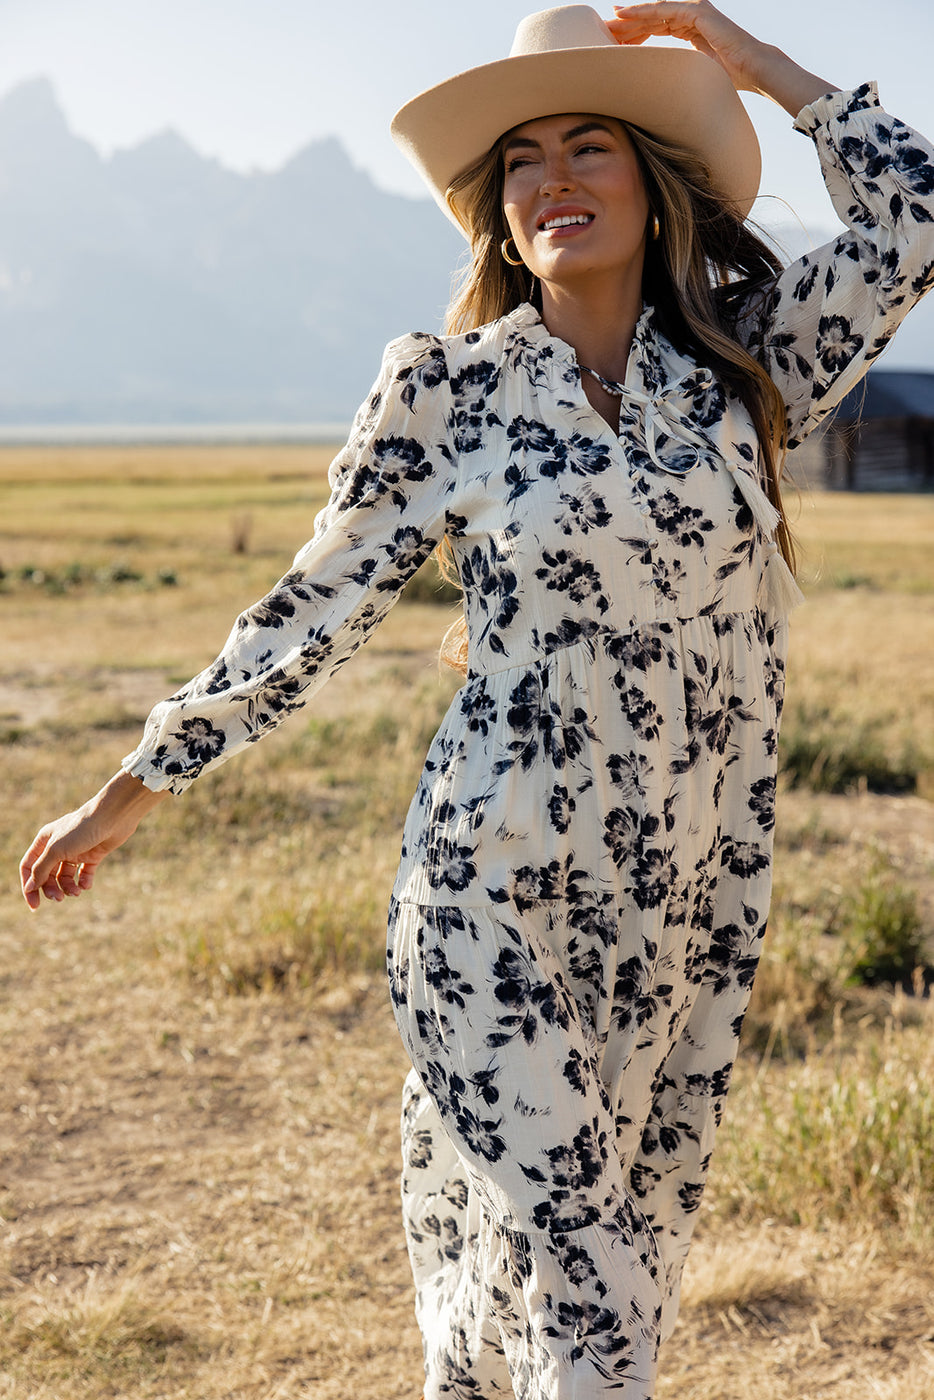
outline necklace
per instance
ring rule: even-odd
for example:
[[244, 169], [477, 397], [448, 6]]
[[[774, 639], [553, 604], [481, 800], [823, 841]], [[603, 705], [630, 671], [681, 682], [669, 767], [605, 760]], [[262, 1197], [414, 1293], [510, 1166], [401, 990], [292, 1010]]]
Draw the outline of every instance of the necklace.
[[578, 368], [582, 373], [586, 373], [594, 378], [609, 395], [620, 398], [625, 394], [626, 390], [625, 386], [614, 381], [609, 380], [605, 378], [596, 371], [579, 363]]

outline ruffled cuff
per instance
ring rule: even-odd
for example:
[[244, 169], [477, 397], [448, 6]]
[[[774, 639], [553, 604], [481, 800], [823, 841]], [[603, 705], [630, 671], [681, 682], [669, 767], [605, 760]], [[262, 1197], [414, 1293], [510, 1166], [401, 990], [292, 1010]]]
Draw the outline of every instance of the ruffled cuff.
[[794, 122], [794, 129], [808, 136], [813, 136], [820, 128], [833, 122], [845, 124], [849, 117], [858, 112], [881, 107], [876, 82], [870, 81], [848, 91], [835, 91], [822, 96], [801, 109]]
[[154, 792], [168, 791], [177, 796], [181, 795], [191, 783], [202, 772], [203, 765], [196, 766], [181, 772], [166, 772], [152, 762], [143, 742], [134, 751], [124, 757], [121, 762], [121, 770], [138, 779], [150, 790]]

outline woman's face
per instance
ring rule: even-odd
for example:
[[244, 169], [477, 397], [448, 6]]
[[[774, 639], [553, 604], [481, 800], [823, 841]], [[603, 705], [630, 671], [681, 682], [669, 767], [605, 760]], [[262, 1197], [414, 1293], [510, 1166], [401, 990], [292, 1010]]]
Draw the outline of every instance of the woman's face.
[[635, 150], [623, 124], [614, 118], [583, 114], [565, 114], [534, 119], [512, 130], [504, 141], [504, 212], [518, 252], [531, 272], [545, 283], [571, 288], [581, 280], [618, 271], [622, 279], [641, 278], [649, 205]]

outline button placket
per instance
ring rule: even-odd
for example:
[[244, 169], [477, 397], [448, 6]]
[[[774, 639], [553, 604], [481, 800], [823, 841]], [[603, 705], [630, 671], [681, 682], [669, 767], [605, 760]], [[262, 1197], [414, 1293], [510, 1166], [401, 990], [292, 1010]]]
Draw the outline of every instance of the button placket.
[[[637, 469], [630, 472], [629, 480], [635, 503], [635, 508], [643, 525], [646, 551], [656, 550], [660, 543], [651, 500], [652, 483], [647, 480], [642, 470]], [[650, 558], [647, 565], [653, 576], [653, 584], [658, 582], [654, 560]]]

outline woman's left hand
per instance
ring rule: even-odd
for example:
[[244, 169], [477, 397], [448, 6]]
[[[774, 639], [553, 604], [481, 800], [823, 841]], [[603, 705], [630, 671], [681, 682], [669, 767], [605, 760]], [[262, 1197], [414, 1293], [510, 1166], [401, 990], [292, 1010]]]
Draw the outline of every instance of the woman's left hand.
[[772, 98], [794, 116], [809, 102], [834, 89], [833, 85], [804, 70], [780, 50], [755, 38], [705, 0], [651, 0], [647, 3], [614, 6], [616, 17], [606, 22], [620, 45], [637, 45], [654, 36], [671, 36], [686, 41], [721, 65], [737, 90], [756, 92]]

